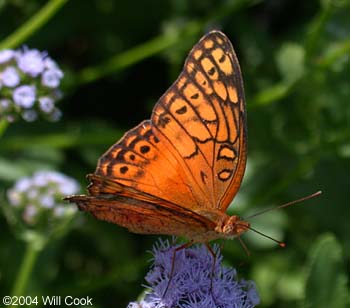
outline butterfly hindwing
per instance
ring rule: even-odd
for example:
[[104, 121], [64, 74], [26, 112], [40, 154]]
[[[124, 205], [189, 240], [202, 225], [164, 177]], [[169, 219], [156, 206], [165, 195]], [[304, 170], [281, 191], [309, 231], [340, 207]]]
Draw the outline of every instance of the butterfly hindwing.
[[139, 201], [138, 196], [134, 197], [117, 196], [102, 196], [104, 197], [86, 196], [74, 196], [69, 199], [72, 202], [77, 203], [81, 210], [89, 212], [98, 219], [107, 221], [125, 227], [132, 232], [142, 234], [168, 234], [178, 236], [198, 236], [198, 234], [203, 234], [215, 228], [215, 223], [189, 210], [164, 202], [160, 202], [154, 203], [152, 199]]
[[[151, 121], [148, 120], [143, 122], [132, 130], [128, 131], [118, 143], [114, 145], [100, 158], [95, 174], [109, 179], [125, 186], [128, 186], [141, 193], [146, 193], [172, 203], [181, 205], [188, 208], [194, 205], [197, 201], [192, 193], [190, 184], [186, 184], [190, 181], [182, 171], [184, 166], [178, 163], [182, 158], [178, 156], [174, 156], [171, 151], [172, 147], [158, 139], [154, 132]], [[102, 185], [100, 193], [104, 193]]]

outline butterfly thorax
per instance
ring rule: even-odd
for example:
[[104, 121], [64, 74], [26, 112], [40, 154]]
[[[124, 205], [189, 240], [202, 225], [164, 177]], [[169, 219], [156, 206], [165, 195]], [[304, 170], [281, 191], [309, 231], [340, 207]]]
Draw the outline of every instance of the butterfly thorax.
[[241, 220], [237, 215], [229, 216], [225, 214], [224, 215], [221, 220], [218, 221], [217, 225], [214, 230], [208, 230], [207, 232], [195, 233], [188, 233], [183, 236], [187, 237], [193, 241], [199, 243], [209, 242], [220, 238], [227, 239], [233, 239], [240, 236], [248, 230], [250, 226], [248, 222]]
[[221, 238], [228, 239], [233, 239], [240, 236], [248, 230], [251, 224], [241, 219], [239, 216], [235, 215], [230, 216], [218, 210], [210, 209], [196, 211], [201, 215], [205, 217], [213, 222], [215, 222], [216, 226], [215, 228], [206, 232], [199, 233], [187, 234], [187, 238], [188, 237], [195, 242], [206, 242], [217, 239]]

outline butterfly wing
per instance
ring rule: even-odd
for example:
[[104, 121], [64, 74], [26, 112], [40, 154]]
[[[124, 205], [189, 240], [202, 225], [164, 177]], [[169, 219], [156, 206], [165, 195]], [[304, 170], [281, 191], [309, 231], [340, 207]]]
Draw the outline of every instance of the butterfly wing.
[[[215, 228], [215, 223], [208, 219], [190, 210], [144, 194], [136, 193], [128, 188], [116, 185], [111, 182], [111, 187], [115, 187], [120, 194], [105, 194], [98, 196], [73, 196], [68, 198], [70, 202], [78, 203], [80, 209], [91, 213], [98, 219], [114, 223], [127, 228], [131, 232], [142, 234], [165, 234], [193, 238], [197, 238], [209, 231], [209, 232]], [[108, 185], [108, 179], [105, 179], [93, 176], [92, 182], [102, 184], [102, 182]]]
[[[162, 208], [156, 207], [152, 201], [152, 206], [145, 213], [155, 215], [157, 211], [169, 211], [170, 205], [180, 208], [175, 215], [191, 214], [209, 209], [225, 211], [239, 188], [245, 168], [246, 156], [245, 104], [242, 81], [239, 65], [231, 44], [224, 34], [214, 30], [202, 38], [191, 51], [185, 63], [184, 69], [177, 80], [160, 99], [154, 108], [151, 119], [143, 122], [128, 132], [100, 158], [89, 191], [93, 198], [69, 200], [87, 204], [84, 209], [94, 212], [93, 208], [103, 203], [103, 209], [109, 206], [98, 196], [114, 194], [114, 198], [108, 199], [115, 211], [121, 213], [122, 205], [125, 201], [125, 210], [137, 207], [144, 209], [150, 195]], [[105, 218], [127, 227], [121, 220]], [[113, 186], [122, 187], [123, 193]], [[145, 224], [155, 222], [144, 219]], [[193, 216], [200, 221], [201, 215]], [[102, 218], [104, 214], [93, 214]], [[174, 234], [170, 232], [163, 232], [167, 234]]]
[[229, 205], [239, 188], [244, 174], [247, 154], [246, 141], [246, 116], [244, 92], [241, 73], [238, 61], [230, 41], [223, 33], [214, 30], [202, 38], [191, 51], [185, 63], [183, 71], [177, 80], [162, 97], [154, 108], [151, 120], [155, 128], [156, 135], [167, 147], [172, 154], [181, 164], [181, 173], [186, 174], [196, 199], [200, 207], [215, 208], [224, 211]]

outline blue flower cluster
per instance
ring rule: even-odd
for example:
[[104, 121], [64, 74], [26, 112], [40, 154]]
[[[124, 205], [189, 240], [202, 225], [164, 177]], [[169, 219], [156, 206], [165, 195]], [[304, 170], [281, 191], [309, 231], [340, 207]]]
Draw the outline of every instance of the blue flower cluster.
[[215, 268], [213, 272], [213, 257], [204, 245], [191, 247], [186, 249], [182, 249], [176, 252], [173, 274], [168, 287], [171, 272], [173, 253], [177, 246], [170, 244], [168, 240], [164, 242], [160, 241], [153, 249], [154, 262], [151, 269], [145, 277], [150, 289], [143, 300], [139, 302], [133, 302], [129, 304], [128, 308], [159, 308], [163, 307], [174, 308], [211, 308], [215, 307], [226, 308], [249, 308], [257, 306], [260, 300], [255, 285], [253, 281], [238, 280], [236, 270], [232, 268], [222, 266], [222, 256], [217, 245], [213, 246], [216, 255]]
[[4, 50], [0, 51], [0, 119], [3, 118], [11, 122], [20, 117], [29, 122], [36, 120], [39, 114], [50, 120], [55, 121], [59, 119], [61, 115], [60, 111], [55, 105], [56, 101], [62, 96], [61, 92], [59, 88], [63, 74], [59, 67], [47, 54], [36, 49], [29, 49], [25, 47], [18, 50]]
[[72, 214], [76, 211], [75, 207], [63, 203], [62, 198], [67, 195], [74, 194], [78, 192], [80, 188], [79, 184], [73, 179], [56, 171], [38, 171], [31, 177], [24, 177], [19, 179], [12, 188], [8, 190], [7, 195], [9, 202], [12, 207], [15, 216], [20, 216], [26, 224], [32, 226], [42, 222], [45, 224], [49, 220], [55, 219], [58, 220]]

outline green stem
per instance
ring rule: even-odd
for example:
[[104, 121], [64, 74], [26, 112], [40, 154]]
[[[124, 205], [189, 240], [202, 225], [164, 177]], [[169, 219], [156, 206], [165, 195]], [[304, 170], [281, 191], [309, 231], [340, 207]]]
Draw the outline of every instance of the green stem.
[[76, 82], [81, 85], [82, 84], [90, 83], [109, 75], [120, 71], [151, 56], [156, 54], [178, 44], [179, 41], [197, 34], [201, 32], [205, 26], [207, 24], [214, 21], [216, 23], [223, 18], [238, 11], [245, 6], [251, 6], [260, 2], [262, 0], [237, 0], [221, 6], [209, 16], [205, 19], [195, 20], [189, 23], [175, 35], [169, 35], [168, 33], [161, 35], [135, 47], [114, 56], [98, 65], [87, 67], [79, 72], [78, 71]]
[[[169, 35], [165, 34], [157, 37], [147, 42], [116, 55], [99, 65], [88, 67], [79, 72], [78, 77], [78, 84], [85, 84], [99, 79], [113, 73], [120, 71], [125, 68], [142, 60], [160, 52], [176, 44], [181, 37], [174, 35]], [[192, 23], [187, 27], [185, 35], [191, 35], [194, 33], [198, 32], [200, 28], [198, 23]]]
[[305, 38], [306, 59], [307, 58], [311, 58], [314, 53], [317, 49], [317, 44], [320, 40], [320, 38], [325, 28], [327, 22], [330, 18], [332, 14], [335, 10], [335, 6], [330, 1], [326, 3], [320, 11], [318, 15], [314, 18], [309, 27], [308, 32]]
[[0, 139], [5, 132], [9, 124], [9, 122], [5, 119], [0, 119]]
[[26, 241], [26, 250], [20, 267], [11, 294], [18, 296], [25, 295], [26, 290], [28, 282], [34, 267], [37, 258], [44, 247], [44, 242], [42, 237], [38, 236], [34, 236]]
[[0, 43], [0, 50], [3, 49], [15, 48], [21, 44], [25, 41], [33, 34], [45, 24], [68, 0], [51, 0], [44, 6], [31, 18], [15, 31], [1, 42]]

